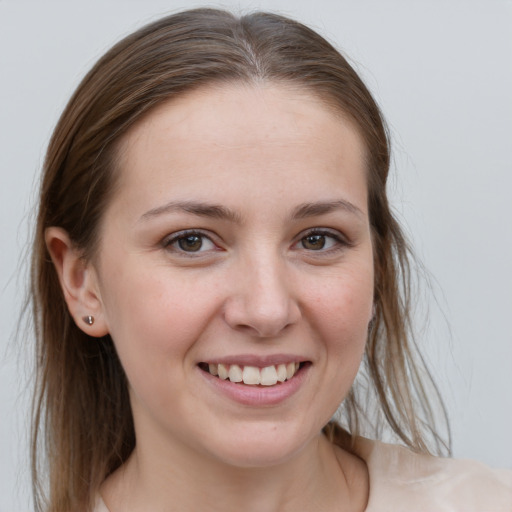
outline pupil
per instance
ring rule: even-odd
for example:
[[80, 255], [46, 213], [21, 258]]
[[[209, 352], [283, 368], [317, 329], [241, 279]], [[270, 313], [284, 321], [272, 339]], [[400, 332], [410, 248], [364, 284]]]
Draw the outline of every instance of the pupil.
[[202, 238], [196, 235], [192, 235], [179, 239], [178, 244], [182, 250], [192, 252], [197, 251], [201, 248], [202, 244]]
[[318, 250], [323, 248], [325, 245], [325, 236], [321, 235], [311, 235], [306, 237], [303, 243], [304, 247], [308, 249]]

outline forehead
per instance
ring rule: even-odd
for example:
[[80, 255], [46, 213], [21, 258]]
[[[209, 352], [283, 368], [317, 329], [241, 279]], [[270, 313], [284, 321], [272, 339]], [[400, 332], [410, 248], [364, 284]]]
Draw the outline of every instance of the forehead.
[[[326, 144], [334, 137], [341, 136], [345, 140], [350, 139], [350, 145], [361, 152], [365, 150], [354, 123], [309, 91], [285, 84], [265, 83], [257, 84], [229, 83], [203, 87], [172, 99], [158, 106], [140, 120], [122, 139], [120, 155], [132, 160], [135, 155], [133, 149], [141, 150], [163, 140], [168, 144], [170, 140], [191, 145], [199, 141], [225, 147], [253, 147], [260, 142], [271, 146], [281, 143], [312, 143], [324, 140]], [[315, 130], [321, 124], [326, 131], [319, 133]]]
[[199, 89], [161, 104], [141, 120], [121, 140], [118, 163], [121, 189], [128, 186], [139, 195], [149, 188], [164, 201], [169, 191], [181, 188], [184, 195], [207, 193], [218, 184], [229, 192], [231, 183], [235, 188], [256, 186], [260, 189], [280, 187], [290, 193], [298, 179], [305, 187], [322, 184], [327, 192], [331, 186], [342, 184], [353, 186], [355, 177], [358, 186], [366, 191], [365, 148], [354, 125], [315, 96], [305, 91], [274, 84], [231, 84]]

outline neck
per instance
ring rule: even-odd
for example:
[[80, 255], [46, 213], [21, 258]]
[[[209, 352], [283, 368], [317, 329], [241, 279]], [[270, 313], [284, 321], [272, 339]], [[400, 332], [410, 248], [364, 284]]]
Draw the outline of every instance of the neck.
[[249, 512], [264, 510], [270, 512], [285, 512], [300, 510], [364, 510], [367, 500], [367, 474], [364, 462], [334, 446], [319, 433], [309, 444], [287, 461], [268, 467], [256, 467], [244, 468], [236, 467], [196, 454], [179, 454], [157, 447], [150, 449], [139, 444], [126, 464], [107, 479], [101, 491], [110, 512], [135, 512], [149, 509], [156, 512], [169, 512], [173, 510], [204, 510], [228, 512], [243, 510]]

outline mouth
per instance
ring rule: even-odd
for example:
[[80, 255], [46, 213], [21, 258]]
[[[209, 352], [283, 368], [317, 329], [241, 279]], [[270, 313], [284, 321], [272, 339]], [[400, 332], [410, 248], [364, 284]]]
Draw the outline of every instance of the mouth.
[[275, 386], [290, 380], [307, 365], [311, 363], [298, 361], [261, 367], [246, 365], [232, 364], [212, 363], [202, 362], [198, 365], [200, 369], [222, 380], [228, 380], [233, 383], [252, 386]]

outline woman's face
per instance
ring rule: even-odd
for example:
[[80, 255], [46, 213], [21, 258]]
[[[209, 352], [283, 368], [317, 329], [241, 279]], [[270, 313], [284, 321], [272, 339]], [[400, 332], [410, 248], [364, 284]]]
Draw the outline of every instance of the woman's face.
[[315, 438], [349, 391], [362, 357], [372, 308], [373, 286], [372, 243], [368, 216], [363, 143], [351, 123], [337, 116], [311, 95], [275, 85], [252, 86], [235, 85], [201, 89], [160, 106], [128, 132], [120, 148], [119, 185], [102, 221], [100, 250], [94, 267], [106, 326], [113, 339], [128, 379], [139, 452], [205, 457], [240, 466], [263, 466], [287, 460]]

